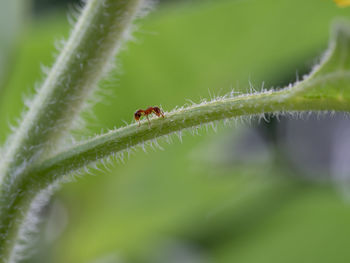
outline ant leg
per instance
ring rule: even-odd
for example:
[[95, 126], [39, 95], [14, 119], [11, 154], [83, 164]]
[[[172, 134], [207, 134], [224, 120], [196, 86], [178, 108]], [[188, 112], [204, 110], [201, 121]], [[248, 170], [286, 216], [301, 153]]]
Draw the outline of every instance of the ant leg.
[[140, 121], [141, 120], [136, 121], [138, 122], [138, 127], [140, 127], [141, 126]]
[[149, 127], [151, 126], [150, 120], [148, 115], [146, 115], [146, 117], [148, 121]]

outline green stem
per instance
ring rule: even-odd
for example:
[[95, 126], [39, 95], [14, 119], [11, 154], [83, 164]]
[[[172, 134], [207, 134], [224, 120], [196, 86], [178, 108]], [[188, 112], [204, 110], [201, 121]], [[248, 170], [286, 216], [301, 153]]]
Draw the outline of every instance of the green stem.
[[69, 129], [83, 107], [87, 97], [96, 88], [97, 83], [108, 70], [117, 51], [126, 35], [133, 19], [137, 14], [144, 0], [89, 0], [86, 5], [69, 39], [38, 93], [31, 104], [28, 111], [16, 132], [9, 140], [0, 164], [0, 262], [8, 262], [11, 258], [14, 245], [21, 225], [33, 198], [25, 200], [24, 196], [33, 196], [37, 193], [34, 189], [30, 189], [25, 185], [27, 170], [42, 158], [58, 147], [59, 140]]
[[[133, 147], [151, 140], [189, 128], [198, 126], [212, 122], [227, 119], [243, 116], [252, 116], [267, 113], [275, 113], [313, 111], [326, 111], [330, 110], [343, 111], [350, 111], [350, 107], [349, 103], [340, 101], [336, 98], [330, 98], [326, 101], [322, 100], [297, 96], [295, 92], [298, 87], [294, 87], [289, 89], [254, 94], [231, 98], [220, 98], [213, 101], [192, 106], [171, 112], [166, 114], [164, 118], [153, 118], [149, 124], [145, 120], [139, 128], [136, 123], [94, 138], [84, 142], [68, 150], [42, 162], [31, 171], [31, 177], [36, 179], [37, 184], [41, 184], [45, 187], [60, 179], [64, 176], [85, 167], [90, 164]], [[320, 85], [314, 81], [313, 85]]]

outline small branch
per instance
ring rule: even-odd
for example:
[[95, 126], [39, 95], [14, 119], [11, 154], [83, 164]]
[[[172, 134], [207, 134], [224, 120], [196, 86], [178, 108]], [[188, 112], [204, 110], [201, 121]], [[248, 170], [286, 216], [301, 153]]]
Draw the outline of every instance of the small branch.
[[[136, 123], [96, 137], [80, 144], [41, 163], [30, 172], [35, 180], [46, 186], [60, 179], [65, 175], [72, 173], [91, 164], [140, 144], [186, 129], [203, 125], [211, 122], [243, 116], [253, 116], [268, 113], [277, 113], [311, 111], [329, 111], [333, 110], [342, 111], [350, 111], [350, 104], [345, 101], [342, 102], [337, 99], [322, 100], [297, 96], [299, 85], [303, 85], [305, 90], [314, 86], [319, 86], [321, 81], [324, 85], [327, 81], [324, 77], [318, 81], [312, 81], [310, 85], [306, 85], [302, 82], [298, 85], [292, 88], [288, 88], [278, 91], [269, 91], [236, 97], [227, 97], [218, 98], [211, 102], [207, 102], [181, 109], [165, 114], [165, 118], [152, 118], [150, 127], [147, 121], [142, 122], [141, 128]], [[334, 82], [338, 77], [336, 73], [333, 79], [331, 75], [327, 77], [328, 81]], [[350, 82], [350, 73], [346, 81]], [[340, 78], [344, 79], [344, 75]]]

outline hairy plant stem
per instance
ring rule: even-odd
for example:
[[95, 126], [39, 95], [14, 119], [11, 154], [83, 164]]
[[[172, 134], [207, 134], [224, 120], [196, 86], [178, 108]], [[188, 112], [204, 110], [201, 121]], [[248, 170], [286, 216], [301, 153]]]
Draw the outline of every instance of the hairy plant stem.
[[[243, 116], [252, 116], [267, 113], [274, 113], [278, 114], [288, 112], [319, 111], [350, 111], [350, 104], [343, 100], [338, 98], [330, 98], [325, 101], [318, 99], [299, 96], [295, 93], [296, 87], [275, 91], [270, 91], [230, 98], [219, 98], [213, 101], [199, 104], [171, 112], [166, 114], [165, 118], [152, 118], [150, 125], [145, 120], [139, 128], [137, 124], [133, 124], [99, 136], [84, 142], [70, 149], [42, 162], [30, 172], [32, 178], [44, 187], [49, 185], [60, 179], [64, 176], [85, 167], [90, 164], [122, 151], [128, 150], [129, 148], [163, 136], [177, 132], [187, 128], [195, 127], [216, 121]], [[313, 85], [320, 85], [316, 81]]]
[[27, 213], [32, 198], [28, 198], [28, 195], [33, 197], [37, 192], [25, 184], [28, 169], [45, 156], [54, 148], [58, 146], [58, 142], [69, 129], [83, 107], [87, 97], [96, 87], [99, 80], [109, 69], [115, 54], [127, 34], [131, 23], [137, 14], [144, 0], [89, 0], [86, 5], [68, 41], [65, 45], [57, 60], [31, 104], [19, 127], [7, 144], [4, 155], [0, 161], [0, 262], [12, 262], [13, 249], [17, 238], [20, 226]]

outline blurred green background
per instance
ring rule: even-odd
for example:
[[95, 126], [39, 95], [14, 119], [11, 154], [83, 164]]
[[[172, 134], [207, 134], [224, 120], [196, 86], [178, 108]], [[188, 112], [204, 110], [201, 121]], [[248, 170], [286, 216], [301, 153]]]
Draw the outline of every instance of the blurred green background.
[[[217, 131], [201, 129], [198, 137], [184, 131], [182, 142], [174, 135], [171, 145], [161, 139], [160, 144], [165, 150], [147, 148], [148, 154], [139, 149], [122, 162], [109, 164], [110, 171], [94, 172], [95, 176], [86, 176], [63, 186], [44, 210], [37, 249], [26, 262], [163, 262], [178, 263], [241, 262], [350, 262], [350, 208], [346, 177], [349, 173], [349, 120], [341, 116], [331, 119], [324, 117], [319, 120], [293, 121], [283, 118], [279, 121], [267, 115], [269, 122], [253, 120], [248, 124], [240, 122], [217, 126]], [[135, 109], [159, 104], [166, 111], [193, 101], [227, 93], [232, 90], [244, 92], [249, 90], [249, 82], [257, 88], [281, 87], [295, 81], [309, 71], [328, 45], [330, 23], [337, 17], [350, 17], [350, 9], [340, 9], [330, 0], [207, 0], [177, 1], [160, 1], [152, 13], [139, 22], [134, 41], [126, 46], [115, 61], [117, 65], [109, 78], [101, 83], [100, 99], [93, 108], [93, 113], [86, 114], [87, 128], [76, 133], [76, 137], [83, 138], [131, 121]], [[70, 26], [67, 20], [68, 1], [42, 1], [0, 0], [0, 139], [3, 143], [23, 110], [23, 99], [31, 95], [44, 76], [40, 67], [52, 65], [57, 52], [53, 44], [68, 36]]]

